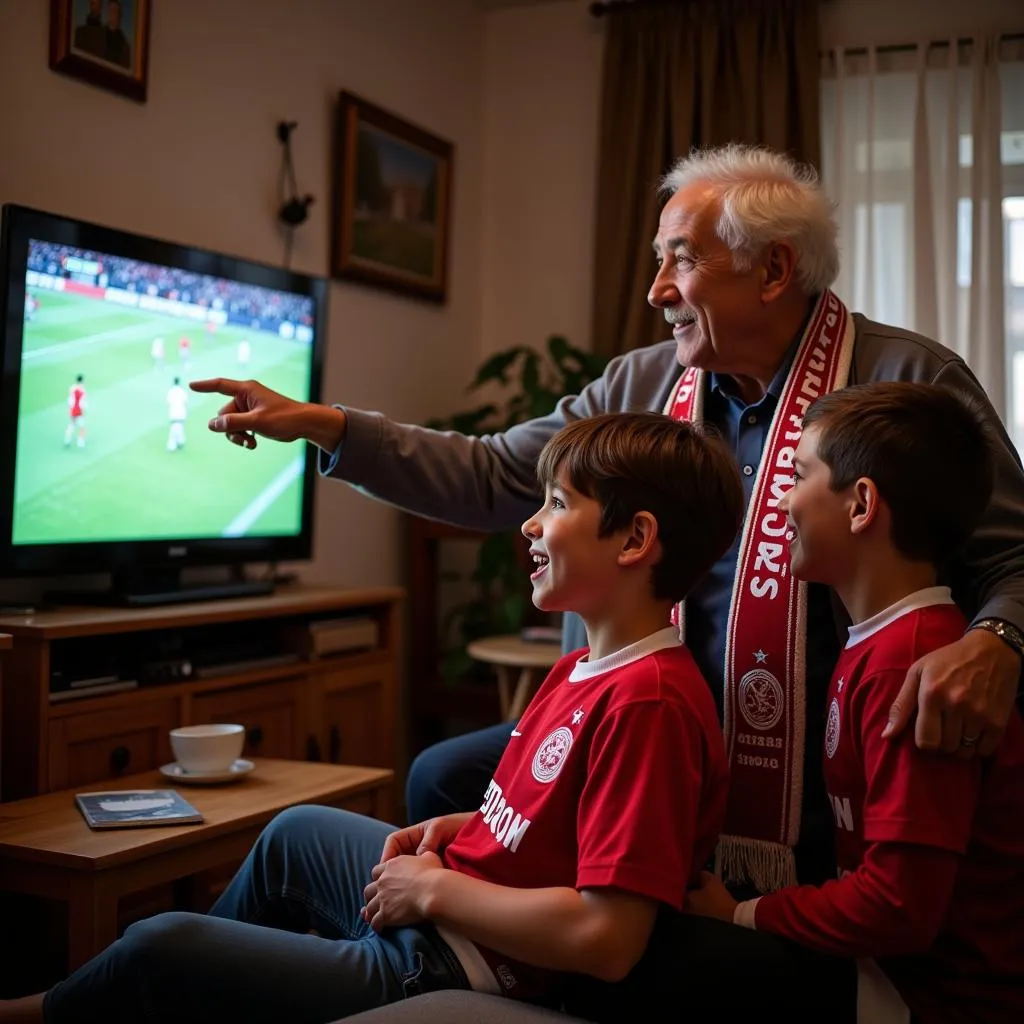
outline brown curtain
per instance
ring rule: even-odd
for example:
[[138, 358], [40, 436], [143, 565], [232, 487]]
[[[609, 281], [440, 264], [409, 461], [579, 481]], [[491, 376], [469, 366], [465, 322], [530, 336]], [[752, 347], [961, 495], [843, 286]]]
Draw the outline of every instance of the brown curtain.
[[766, 144], [816, 165], [819, 158], [819, 44], [816, 0], [638, 0], [609, 6], [604, 57], [594, 282], [593, 351], [609, 357], [668, 337], [663, 316], [645, 301], [655, 269], [650, 245], [656, 232], [660, 205], [655, 193], [659, 178], [693, 147], [734, 141]]

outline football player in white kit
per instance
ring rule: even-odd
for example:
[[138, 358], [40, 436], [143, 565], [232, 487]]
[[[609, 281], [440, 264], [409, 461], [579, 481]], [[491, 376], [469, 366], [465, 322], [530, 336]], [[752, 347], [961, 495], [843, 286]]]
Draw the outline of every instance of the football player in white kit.
[[167, 444], [167, 451], [175, 451], [185, 446], [185, 422], [187, 415], [188, 393], [181, 385], [179, 377], [175, 377], [173, 384], [167, 394], [168, 413], [170, 423]]

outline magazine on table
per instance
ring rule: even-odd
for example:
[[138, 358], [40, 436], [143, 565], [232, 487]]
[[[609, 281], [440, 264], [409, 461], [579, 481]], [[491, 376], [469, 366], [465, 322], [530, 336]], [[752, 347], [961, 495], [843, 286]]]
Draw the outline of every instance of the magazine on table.
[[96, 829], [194, 824], [203, 822], [203, 815], [174, 790], [121, 790], [81, 793], [76, 795], [74, 800], [90, 828]]

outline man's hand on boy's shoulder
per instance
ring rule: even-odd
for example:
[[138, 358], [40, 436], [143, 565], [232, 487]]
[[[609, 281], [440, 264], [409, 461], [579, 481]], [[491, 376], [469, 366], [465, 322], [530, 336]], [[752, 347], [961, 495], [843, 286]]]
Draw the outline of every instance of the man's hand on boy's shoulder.
[[976, 753], [986, 757], [994, 752], [1003, 736], [1015, 703], [1021, 671], [1021, 658], [997, 636], [979, 629], [971, 629], [959, 640], [923, 656], [910, 669], [899, 695], [893, 703], [883, 737], [896, 737], [906, 728], [917, 710], [915, 737], [917, 746], [923, 750], [940, 750], [969, 758]]
[[416, 855], [400, 855], [375, 866], [371, 873], [372, 880], [364, 889], [364, 905], [360, 916], [378, 933], [387, 928], [413, 925], [425, 920], [426, 880], [433, 872], [445, 870], [439, 856], [429, 851]]
[[733, 921], [737, 901], [718, 877], [708, 871], [701, 871], [699, 887], [688, 891], [683, 909], [685, 913], [714, 918], [729, 922]]

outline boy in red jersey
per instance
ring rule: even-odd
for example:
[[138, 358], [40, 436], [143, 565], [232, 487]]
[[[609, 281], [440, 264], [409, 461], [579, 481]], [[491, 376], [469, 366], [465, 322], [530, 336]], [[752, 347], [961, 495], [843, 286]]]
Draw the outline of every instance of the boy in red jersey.
[[672, 609], [731, 544], [742, 520], [744, 500], [739, 469], [725, 444], [686, 421], [640, 412], [576, 420], [550, 440], [540, 455], [538, 472], [545, 491], [545, 504], [522, 528], [532, 545], [534, 602], [544, 610], [578, 610], [588, 627], [589, 648], [561, 658], [526, 710], [477, 812], [436, 819], [397, 831], [379, 821], [325, 807], [292, 807], [270, 823], [209, 915], [165, 914], [131, 926], [119, 941], [48, 993], [0, 1006], [0, 1020], [72, 1021], [133, 1019], [143, 1008], [156, 1020], [220, 1021], [230, 1019], [320, 1024], [409, 996], [444, 988], [474, 989], [519, 998], [551, 998], [568, 971], [615, 981], [625, 976], [644, 952], [661, 904], [679, 908], [714, 848], [725, 813], [728, 764], [712, 695], [670, 620]]
[[64, 446], [70, 446], [77, 430], [77, 447], [84, 448], [86, 432], [85, 419], [87, 401], [83, 374], [78, 374], [74, 382], [69, 389], [67, 402], [69, 413], [69, 420], [64, 437]]
[[888, 716], [908, 671], [919, 658], [962, 637], [967, 624], [946, 587], [938, 586], [939, 566], [970, 534], [990, 498], [993, 481], [991, 453], [981, 423], [953, 392], [930, 384], [878, 383], [848, 388], [818, 400], [807, 410], [795, 462], [796, 483], [780, 505], [791, 525], [791, 570], [800, 578], [832, 586], [854, 622], [832, 679], [825, 736], [825, 779], [835, 822], [839, 879], [821, 886], [793, 887], [738, 904], [712, 875], [688, 900], [688, 909], [785, 937], [821, 952], [859, 958], [858, 1020], [874, 1022], [1004, 1022], [1024, 1020], [1024, 722], [1015, 710], [1000, 746], [989, 760], [970, 756], [978, 737], [964, 733], [961, 758], [918, 750], [912, 731], [888, 739]]

